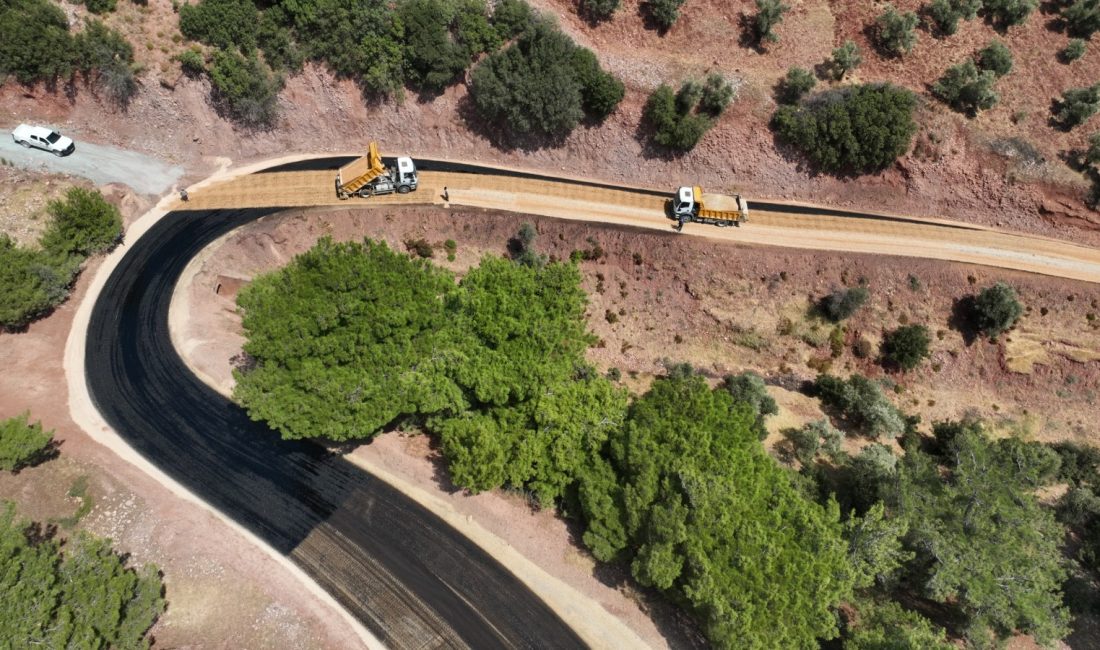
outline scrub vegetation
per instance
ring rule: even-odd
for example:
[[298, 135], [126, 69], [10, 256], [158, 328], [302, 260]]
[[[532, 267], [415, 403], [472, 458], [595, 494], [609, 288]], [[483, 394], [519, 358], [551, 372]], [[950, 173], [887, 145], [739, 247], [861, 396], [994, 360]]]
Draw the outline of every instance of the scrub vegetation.
[[32, 248], [19, 246], [6, 235], [0, 233], [0, 328], [17, 329], [42, 316], [67, 299], [73, 282], [84, 261], [90, 256], [108, 251], [121, 240], [122, 224], [119, 212], [96, 191], [73, 187], [68, 192], [65, 199], [51, 202], [47, 208], [53, 220], [41, 237], [39, 247]]
[[[437, 438], [455, 484], [473, 492], [505, 487], [525, 491], [539, 504], [579, 521], [582, 542], [599, 561], [622, 564], [639, 584], [656, 589], [692, 615], [715, 648], [800, 648], [837, 638], [844, 648], [949, 648], [947, 631], [975, 647], [990, 647], [1013, 634], [1028, 633], [1045, 644], [1067, 636], [1070, 617], [1061, 589], [1073, 566], [1060, 550], [1067, 531], [1083, 537], [1100, 528], [1096, 453], [1009, 438], [996, 440], [980, 420], [936, 422], [925, 435], [872, 378], [820, 375], [813, 391], [833, 418], [786, 431], [781, 464], [763, 448], [764, 419], [778, 410], [760, 377], [750, 372], [710, 382], [687, 364], [675, 364], [635, 396], [587, 364], [584, 351], [595, 342], [584, 321], [587, 302], [576, 262], [550, 261], [538, 254], [536, 228], [526, 224], [511, 248], [513, 259], [488, 256], [461, 277], [372, 241], [336, 244], [327, 238], [280, 270], [257, 278], [238, 295], [251, 363], [237, 373], [236, 396], [254, 418], [267, 421], [286, 438], [366, 439], [392, 427], [417, 428]], [[885, 346], [889, 359], [902, 368], [925, 357], [929, 332], [918, 325], [894, 332]], [[836, 321], [848, 317], [866, 300], [865, 291], [838, 291], [830, 302]], [[1006, 326], [1014, 311], [999, 288], [989, 297], [990, 329]], [[1035, 492], [1058, 481], [1075, 484], [1058, 510], [1041, 505]], [[1079, 559], [1081, 570], [1096, 570], [1096, 545], [1084, 544]], [[843, 437], [861, 434], [876, 441], [850, 454]]]

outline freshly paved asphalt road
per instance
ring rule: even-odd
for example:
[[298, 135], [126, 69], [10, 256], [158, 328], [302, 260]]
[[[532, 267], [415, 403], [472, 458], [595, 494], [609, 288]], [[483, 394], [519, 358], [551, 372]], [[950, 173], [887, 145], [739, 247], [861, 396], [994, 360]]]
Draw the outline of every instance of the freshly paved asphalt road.
[[0, 133], [0, 157], [22, 168], [34, 170], [68, 174], [88, 178], [98, 185], [113, 183], [124, 183], [140, 194], [161, 195], [183, 176], [183, 168], [177, 165], [171, 165], [152, 157], [119, 148], [93, 144], [75, 140], [76, 150], [71, 154], [62, 158], [40, 149], [22, 147], [14, 142], [9, 132]]
[[585, 644], [521, 583], [473, 543], [393, 488], [313, 443], [281, 441], [278, 435], [194, 377], [173, 348], [168, 330], [168, 311], [174, 284], [189, 260], [217, 236], [277, 209], [174, 212], [167, 215], [135, 243], [108, 280], [93, 309], [88, 332], [86, 375], [91, 396], [108, 423], [134, 448], [184, 486], [294, 560], [390, 648], [579, 648]]

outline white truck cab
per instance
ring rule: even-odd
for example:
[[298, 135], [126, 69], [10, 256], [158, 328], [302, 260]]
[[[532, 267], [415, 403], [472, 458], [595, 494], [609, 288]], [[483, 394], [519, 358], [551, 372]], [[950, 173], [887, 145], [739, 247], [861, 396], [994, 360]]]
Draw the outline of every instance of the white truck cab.
[[75, 149], [75, 144], [70, 138], [63, 136], [56, 131], [45, 127], [21, 124], [11, 132], [14, 142], [28, 148], [33, 147], [49, 151], [58, 156], [64, 156], [72, 153]]
[[413, 160], [409, 157], [397, 157], [397, 164], [396, 177], [394, 180], [399, 192], [404, 192], [416, 190], [418, 185], [418, 174]]
[[694, 216], [697, 199], [695, 196], [695, 188], [688, 186], [683, 186], [678, 188], [673, 203], [673, 212], [674, 216]]

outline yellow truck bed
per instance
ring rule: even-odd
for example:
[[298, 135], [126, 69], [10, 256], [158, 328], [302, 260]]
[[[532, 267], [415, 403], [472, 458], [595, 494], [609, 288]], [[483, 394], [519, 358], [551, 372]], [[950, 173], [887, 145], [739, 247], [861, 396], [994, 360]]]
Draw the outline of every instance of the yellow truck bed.
[[373, 180], [383, 174], [386, 170], [376, 143], [370, 142], [367, 155], [354, 160], [341, 167], [338, 171], [337, 182], [339, 189], [350, 194], [354, 193]]

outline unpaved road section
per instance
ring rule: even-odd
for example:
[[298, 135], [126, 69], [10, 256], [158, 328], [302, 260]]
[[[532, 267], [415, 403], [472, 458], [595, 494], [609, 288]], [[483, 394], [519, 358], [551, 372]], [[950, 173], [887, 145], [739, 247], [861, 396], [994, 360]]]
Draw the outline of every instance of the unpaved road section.
[[[300, 164], [301, 169], [248, 175], [194, 191], [186, 208], [205, 209], [349, 205], [348, 201], [364, 206], [428, 204], [444, 205], [442, 190], [447, 187], [449, 204], [670, 231], [673, 223], [664, 215], [665, 193], [564, 180], [553, 180], [486, 170], [484, 174], [453, 171], [422, 171], [418, 192], [344, 201], [336, 198], [333, 186], [336, 159], [317, 159]], [[753, 204], [750, 196], [751, 218], [746, 227], [729, 229], [693, 224], [686, 225], [684, 234], [756, 244], [809, 249], [896, 255], [955, 261], [1024, 271], [1100, 283], [1100, 250], [1038, 236], [1018, 234], [944, 220], [906, 218], [888, 215], [845, 214], [822, 207], [777, 203]]]
[[146, 195], [161, 195], [178, 182], [184, 172], [182, 167], [165, 163], [158, 159], [128, 150], [78, 141], [74, 153], [62, 158], [43, 150], [23, 147], [14, 142], [9, 132], [5, 130], [0, 136], [0, 156], [21, 168], [67, 174], [87, 178], [100, 186], [112, 183], [123, 183], [132, 188], [136, 193]]

